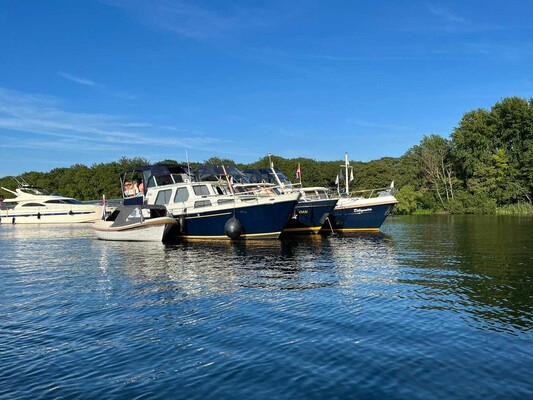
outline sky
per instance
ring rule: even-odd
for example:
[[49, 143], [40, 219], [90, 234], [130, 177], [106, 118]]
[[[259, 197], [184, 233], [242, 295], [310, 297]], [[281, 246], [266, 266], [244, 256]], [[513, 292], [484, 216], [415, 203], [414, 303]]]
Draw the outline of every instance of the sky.
[[347, 151], [351, 160], [365, 161], [402, 155], [426, 135], [437, 134], [448, 138], [466, 112], [479, 108], [487, 109], [507, 96], [533, 98], [533, 1], [465, 0], [458, 1], [314, 0], [271, 1], [239, 0], [61, 0], [0, 0], [0, 177], [83, 164], [88, 166], [116, 161], [123, 157], [143, 157], [154, 163], [166, 159], [201, 162], [213, 157], [251, 164], [270, 153], [286, 158], [304, 157], [322, 161], [342, 160]]

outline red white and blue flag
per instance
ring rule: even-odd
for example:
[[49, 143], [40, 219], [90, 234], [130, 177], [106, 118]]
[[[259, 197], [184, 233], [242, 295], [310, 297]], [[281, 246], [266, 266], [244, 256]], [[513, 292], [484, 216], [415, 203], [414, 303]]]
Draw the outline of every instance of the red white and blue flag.
[[301, 179], [301, 174], [300, 163], [298, 163], [298, 166], [296, 172], [296, 179]]

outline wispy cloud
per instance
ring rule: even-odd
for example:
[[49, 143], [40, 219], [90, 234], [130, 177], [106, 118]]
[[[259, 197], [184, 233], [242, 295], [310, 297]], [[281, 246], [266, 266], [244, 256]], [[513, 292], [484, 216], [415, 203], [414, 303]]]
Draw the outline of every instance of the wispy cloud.
[[[219, 139], [200, 134], [176, 137], [175, 131], [186, 131], [177, 127], [155, 125], [149, 122], [128, 120], [128, 117], [103, 114], [76, 113], [64, 111], [60, 108], [61, 100], [50, 97], [28, 94], [0, 88], [0, 136], [10, 137], [13, 135], [2, 135], [2, 130], [22, 132], [34, 135], [26, 141], [0, 141], [0, 148], [11, 146], [22, 146], [28, 148], [35, 148], [39, 146], [50, 146], [56, 150], [81, 152], [89, 147], [92, 152], [103, 151], [112, 151], [125, 145], [132, 146], [153, 146], [163, 148], [213, 149], [220, 145], [224, 142]], [[175, 133], [168, 134], [169, 129]]]
[[462, 24], [466, 22], [465, 18], [448, 10], [447, 8], [433, 4], [428, 4], [428, 8], [431, 13], [436, 16], [440, 18], [443, 22], [447, 23], [458, 24]]
[[100, 0], [105, 4], [126, 10], [146, 22], [161, 29], [172, 32], [185, 37], [201, 40], [216, 37], [221, 35], [254, 29], [263, 29], [275, 26], [281, 21], [286, 19], [290, 13], [277, 10], [260, 9], [256, 8], [239, 6], [227, 7], [223, 9], [218, 9], [199, 6], [196, 2], [180, 0], [155, 0], [148, 2], [141, 0]]
[[103, 85], [101, 85], [91, 80], [72, 75], [64, 72], [57, 72], [59, 73], [57, 74], [66, 79], [82, 85], [94, 87], [103, 87]]
[[346, 121], [350, 124], [361, 127], [369, 128], [373, 128], [385, 130], [393, 130], [408, 131], [413, 129], [407, 126], [391, 124], [374, 123], [374, 122], [365, 121], [358, 119], [353, 119], [351, 118]]
[[118, 98], [129, 100], [133, 100], [137, 99], [137, 96], [126, 92], [114, 90], [109, 88], [105, 85], [96, 81], [82, 77], [72, 74], [61, 71], [57, 74], [67, 80], [68, 80], [84, 86], [86, 86], [97, 89], [102, 93], [111, 96]]

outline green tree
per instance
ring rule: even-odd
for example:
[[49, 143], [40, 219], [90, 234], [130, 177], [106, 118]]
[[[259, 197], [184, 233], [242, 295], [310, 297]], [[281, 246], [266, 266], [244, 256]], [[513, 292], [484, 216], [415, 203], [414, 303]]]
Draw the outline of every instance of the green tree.
[[429, 136], [424, 136], [420, 144], [411, 149], [412, 154], [417, 161], [421, 176], [431, 187], [443, 208], [447, 209], [446, 202], [453, 199], [454, 195], [454, 185], [455, 179], [451, 154], [451, 145], [448, 140], [434, 134]]
[[399, 202], [395, 207], [394, 212], [398, 214], [411, 214], [415, 212], [420, 206], [420, 202], [422, 194], [418, 191], [411, 185], [403, 185], [399, 191], [395, 193], [395, 196]]

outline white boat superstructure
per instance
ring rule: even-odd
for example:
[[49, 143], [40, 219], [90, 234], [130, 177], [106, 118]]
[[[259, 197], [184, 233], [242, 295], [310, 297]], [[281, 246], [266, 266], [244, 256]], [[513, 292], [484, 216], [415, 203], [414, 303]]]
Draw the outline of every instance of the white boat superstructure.
[[55, 194], [51, 194], [42, 188], [30, 185], [23, 181], [19, 183], [19, 187], [13, 190], [2, 187], [3, 190], [14, 195], [14, 198], [7, 198], [3, 200], [0, 212], [0, 223], [23, 224], [50, 224], [73, 223], [83, 223], [92, 222], [102, 217], [102, 206], [83, 203], [76, 199]]

